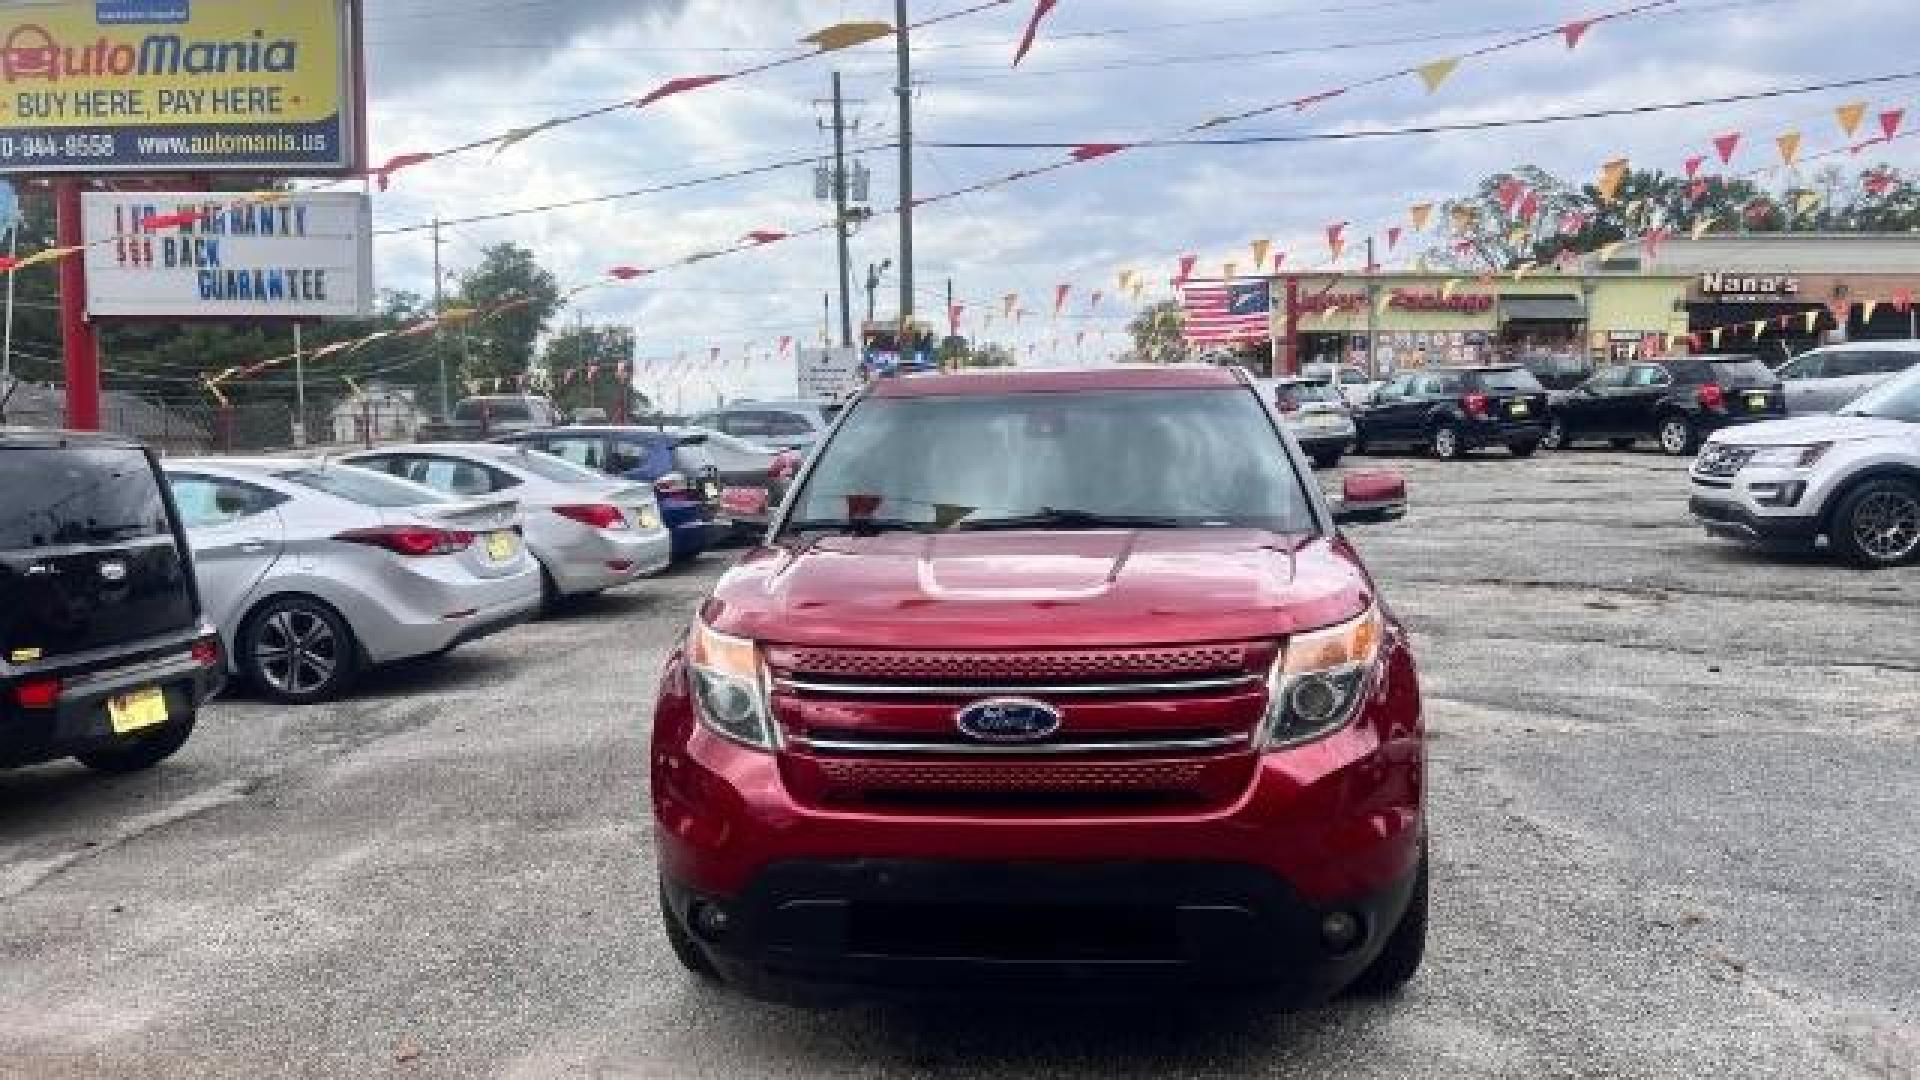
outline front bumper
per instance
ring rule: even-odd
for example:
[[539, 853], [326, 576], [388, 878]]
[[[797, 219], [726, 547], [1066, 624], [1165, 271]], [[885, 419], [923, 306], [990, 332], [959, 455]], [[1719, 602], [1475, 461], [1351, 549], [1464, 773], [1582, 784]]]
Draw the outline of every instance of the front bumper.
[[[1349, 727], [1318, 742], [1255, 758], [1247, 785], [1215, 802], [1155, 809], [1049, 810], [993, 805], [923, 809], [816, 804], [796, 797], [783, 776], [781, 758], [720, 739], [694, 720], [683, 665], [676, 657], [663, 679], [653, 729], [652, 788], [662, 883], [681, 919], [694, 898], [737, 907], [743, 936], [704, 945], [721, 971], [758, 990], [785, 981], [896, 985], [1011, 974], [1017, 978], [1161, 975], [1183, 981], [1269, 984], [1309, 996], [1350, 980], [1396, 921], [1421, 856], [1425, 775], [1423, 725], [1417, 679], [1403, 634], [1392, 633], [1378, 685]], [[1154, 934], [1108, 942], [1094, 958], [1064, 957], [1057, 952], [1008, 956], [987, 941], [983, 952], [942, 958], [904, 940], [875, 951], [869, 918], [890, 919], [945, 897], [964, 908], [952, 914], [963, 922], [997, 910], [1011, 919], [1057, 920], [1062, 906], [1087, 908], [1094, 922], [1126, 929], [1129, 905], [1144, 903]], [[1334, 909], [1357, 911], [1370, 929], [1356, 956], [1330, 956], [1304, 944], [1298, 929]], [[942, 913], [921, 911], [928, 919], [888, 925], [939, 929]], [[822, 920], [798, 931], [791, 920]]]
[[1729, 490], [1702, 486], [1696, 483], [1689, 501], [1690, 512], [1697, 522], [1710, 534], [1766, 550], [1803, 551], [1813, 549], [1822, 531], [1820, 518], [1800, 510], [1768, 512], [1748, 498], [1729, 497]]
[[[1328, 998], [1353, 980], [1376, 955], [1407, 909], [1417, 869], [1379, 890], [1331, 904], [1306, 901], [1270, 872], [1248, 865], [1187, 862], [989, 863], [884, 859], [788, 861], [769, 866], [735, 897], [713, 897], [666, 879], [664, 917], [675, 919], [722, 979], [755, 996], [808, 1003], [862, 996], [930, 995], [990, 987], [1053, 991], [1107, 984], [1131, 994], [1177, 986], [1264, 992], [1300, 1002]], [[1338, 912], [1354, 917], [1361, 928], [1358, 940], [1329, 942], [1322, 921]], [[723, 933], [692, 913], [715, 903], [727, 914]]]

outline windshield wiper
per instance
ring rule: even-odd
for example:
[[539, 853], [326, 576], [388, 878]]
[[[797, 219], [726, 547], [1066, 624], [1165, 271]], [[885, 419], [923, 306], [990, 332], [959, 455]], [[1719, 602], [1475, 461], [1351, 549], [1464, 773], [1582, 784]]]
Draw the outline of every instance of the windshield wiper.
[[962, 530], [1007, 530], [1057, 528], [1070, 529], [1138, 529], [1179, 528], [1189, 524], [1185, 520], [1173, 517], [1140, 515], [1117, 515], [1070, 509], [1042, 508], [1034, 513], [1025, 515], [965, 520], [955, 527]]

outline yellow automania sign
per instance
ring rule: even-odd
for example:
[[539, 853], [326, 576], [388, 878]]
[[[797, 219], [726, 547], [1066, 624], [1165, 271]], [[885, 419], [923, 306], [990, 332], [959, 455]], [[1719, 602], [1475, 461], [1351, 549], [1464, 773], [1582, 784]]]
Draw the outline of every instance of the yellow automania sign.
[[213, 169], [290, 172], [339, 170], [352, 165], [355, 82], [351, 14], [340, 0], [0, 0], [0, 172], [123, 171], [181, 172]]

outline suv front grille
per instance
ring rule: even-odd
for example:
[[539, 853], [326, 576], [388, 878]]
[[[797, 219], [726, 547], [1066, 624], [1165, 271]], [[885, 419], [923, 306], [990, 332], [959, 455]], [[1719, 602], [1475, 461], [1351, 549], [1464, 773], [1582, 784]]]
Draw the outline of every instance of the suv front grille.
[[[784, 737], [783, 774], [796, 795], [826, 804], [884, 805], [908, 811], [1121, 812], [1156, 806], [1220, 805], [1243, 793], [1255, 765], [1254, 737], [1266, 702], [1265, 673], [1278, 651], [1275, 642], [1248, 642], [1187, 647], [1026, 651], [854, 650], [778, 647], [769, 650], [774, 711]], [[1046, 703], [1063, 714], [1059, 731], [1047, 739], [1026, 743], [994, 743], [971, 738], [958, 727], [959, 713], [972, 703], [995, 697], [1028, 698]]]
[[1713, 445], [1702, 452], [1695, 468], [1700, 475], [1725, 478], [1736, 476], [1751, 460], [1755, 454], [1754, 448], [1737, 446]]

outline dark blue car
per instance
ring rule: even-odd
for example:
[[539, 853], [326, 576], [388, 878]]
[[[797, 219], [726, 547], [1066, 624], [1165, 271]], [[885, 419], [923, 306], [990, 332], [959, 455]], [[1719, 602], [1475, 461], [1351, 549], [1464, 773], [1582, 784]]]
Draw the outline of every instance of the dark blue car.
[[679, 560], [694, 557], [718, 542], [731, 528], [720, 513], [719, 471], [705, 448], [705, 435], [634, 427], [594, 426], [548, 429], [515, 434], [499, 441], [528, 446], [618, 478], [651, 484], [655, 490], [664, 521], [671, 533], [673, 558]]

